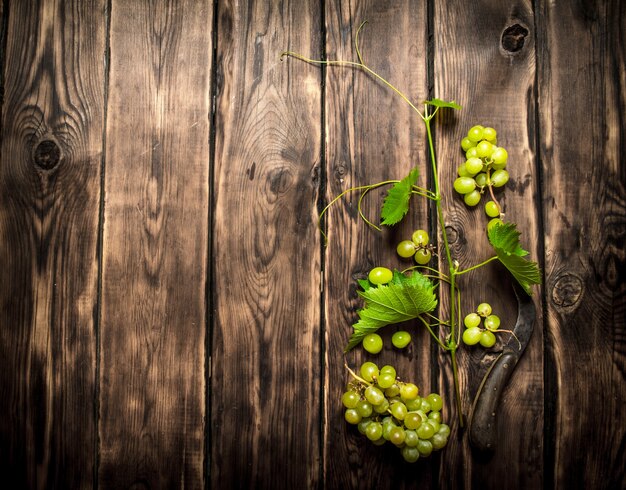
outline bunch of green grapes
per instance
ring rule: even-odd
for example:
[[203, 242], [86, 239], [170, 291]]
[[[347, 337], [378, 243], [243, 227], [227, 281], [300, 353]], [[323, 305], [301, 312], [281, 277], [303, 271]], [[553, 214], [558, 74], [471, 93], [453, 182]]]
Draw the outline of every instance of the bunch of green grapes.
[[463, 333], [462, 338], [463, 342], [467, 345], [474, 345], [479, 343], [484, 347], [489, 348], [496, 344], [495, 332], [497, 332], [500, 326], [500, 318], [496, 315], [492, 313], [492, 307], [487, 303], [482, 303], [477, 307], [476, 311], [465, 316], [464, 323], [466, 329]]
[[[475, 206], [480, 202], [482, 194], [489, 188], [498, 188], [504, 186], [509, 181], [509, 175], [506, 169], [508, 154], [505, 148], [497, 146], [497, 134], [494, 128], [476, 125], [469, 130], [467, 136], [461, 140], [461, 147], [465, 152], [467, 160], [458, 168], [458, 177], [454, 182], [453, 186], [456, 191], [463, 196], [465, 203], [469, 206]], [[499, 219], [500, 210], [496, 202], [491, 201], [490, 210], [485, 210], [492, 219]]]
[[450, 432], [449, 426], [442, 422], [441, 410], [443, 406], [442, 398], [437, 393], [432, 393], [423, 398], [419, 396], [419, 389], [415, 384], [400, 381], [397, 377], [395, 368], [389, 365], [379, 368], [374, 362], [365, 362], [360, 368], [360, 377], [350, 370], [353, 378], [342, 397], [342, 402], [345, 408], [344, 418], [349, 424], [357, 425], [359, 432], [375, 445], [382, 445], [388, 442], [399, 448], [404, 459], [408, 462], [415, 462], [421, 457], [427, 457], [435, 450], [439, 450], [446, 446]]
[[404, 240], [399, 243], [397, 247], [397, 252], [400, 257], [405, 258], [409, 258], [413, 257], [416, 263], [420, 265], [426, 265], [431, 260], [434, 249], [429, 243], [430, 242], [428, 233], [424, 230], [419, 229], [413, 232], [411, 240]]

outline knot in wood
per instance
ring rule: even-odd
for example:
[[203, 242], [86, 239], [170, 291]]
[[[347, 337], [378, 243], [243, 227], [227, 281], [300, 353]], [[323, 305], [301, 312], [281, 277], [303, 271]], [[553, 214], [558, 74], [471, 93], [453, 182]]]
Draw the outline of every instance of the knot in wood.
[[523, 48], [526, 36], [529, 34], [529, 30], [525, 27], [519, 24], [515, 24], [506, 28], [503, 32], [501, 38], [501, 45], [504, 50], [510, 53], [517, 53]]
[[61, 152], [60, 148], [56, 142], [52, 140], [47, 139], [40, 142], [36, 147], [33, 154], [34, 161], [36, 165], [45, 170], [51, 170], [59, 163], [61, 156]]
[[567, 273], [557, 279], [554, 285], [554, 288], [552, 292], [552, 300], [555, 305], [562, 307], [570, 307], [576, 304], [580, 300], [583, 290], [583, 281], [578, 276]]

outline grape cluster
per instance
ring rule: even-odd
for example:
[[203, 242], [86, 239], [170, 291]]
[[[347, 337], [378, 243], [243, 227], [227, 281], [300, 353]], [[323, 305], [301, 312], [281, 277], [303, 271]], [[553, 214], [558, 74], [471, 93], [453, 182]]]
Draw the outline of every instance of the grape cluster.
[[[480, 201], [485, 189], [491, 187], [498, 188], [503, 186], [509, 181], [509, 175], [506, 169], [508, 154], [505, 148], [497, 146], [497, 134], [494, 128], [476, 125], [469, 130], [466, 137], [461, 140], [461, 147], [465, 152], [467, 160], [458, 169], [458, 178], [454, 181], [453, 188], [460, 194], [464, 196], [465, 203], [469, 206], [476, 206]], [[495, 202], [491, 201], [492, 204], [487, 214], [494, 219], [499, 219], [500, 210]]]
[[345, 408], [344, 418], [350, 424], [358, 426], [358, 431], [375, 445], [382, 445], [388, 441], [399, 448], [404, 459], [408, 462], [415, 462], [421, 457], [427, 457], [435, 450], [439, 450], [446, 446], [450, 432], [450, 427], [442, 422], [441, 411], [444, 403], [438, 394], [432, 393], [425, 397], [420, 397], [418, 388], [415, 384], [400, 381], [397, 377], [395, 368], [389, 365], [379, 368], [374, 362], [364, 362], [360, 368], [360, 376], [350, 371], [353, 377], [342, 397], [342, 402]]
[[492, 307], [487, 303], [482, 303], [477, 307], [476, 311], [465, 316], [464, 323], [466, 329], [463, 333], [462, 338], [463, 342], [467, 345], [474, 345], [479, 343], [484, 347], [489, 348], [496, 344], [496, 338], [494, 334], [500, 327], [500, 318], [496, 315], [492, 313]]
[[424, 230], [419, 229], [413, 232], [411, 240], [404, 240], [399, 243], [396, 250], [399, 256], [403, 258], [409, 258], [413, 257], [416, 263], [420, 265], [426, 265], [431, 260], [434, 249], [432, 245], [429, 245], [429, 234]]

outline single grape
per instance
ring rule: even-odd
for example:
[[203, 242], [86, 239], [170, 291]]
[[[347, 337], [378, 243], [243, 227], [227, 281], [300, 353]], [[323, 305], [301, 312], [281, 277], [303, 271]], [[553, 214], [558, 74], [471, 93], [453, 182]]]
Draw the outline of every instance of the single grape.
[[396, 371], [394, 367], [390, 365], [385, 365], [381, 368], [380, 369], [380, 374], [388, 374], [392, 375], [394, 379], [397, 375]]
[[459, 177], [470, 177], [474, 174], [470, 174], [466, 167], [465, 163], [459, 166], [457, 170], [457, 173]]
[[408, 240], [402, 240], [398, 245], [396, 250], [398, 255], [403, 258], [409, 258], [413, 256], [416, 250], [416, 246], [412, 241]]
[[405, 439], [404, 443], [406, 446], [413, 447], [417, 446], [419, 439], [419, 437], [415, 431], [410, 429], [405, 429]]
[[392, 336], [392, 343], [395, 347], [400, 349], [405, 348], [409, 344], [411, 340], [411, 336], [409, 332], [405, 331], [396, 331]]
[[484, 322], [484, 325], [487, 330], [494, 331], [498, 329], [500, 325], [500, 318], [496, 315], [491, 314], [487, 317]]
[[490, 231], [491, 231], [491, 229], [498, 225], [502, 225], [504, 222], [499, 218], [494, 218], [490, 220], [487, 225], [487, 230]]
[[377, 354], [382, 350], [383, 346], [383, 342], [381, 336], [375, 333], [373, 333], [365, 336], [362, 341], [363, 348], [368, 352], [372, 354]]
[[382, 424], [376, 421], [372, 421], [371, 423], [366, 426], [365, 433], [366, 437], [371, 441], [375, 441], [382, 438], [383, 431]]
[[374, 386], [368, 386], [364, 393], [365, 399], [369, 402], [374, 406], [380, 405], [385, 399], [383, 392], [378, 388]]
[[388, 400], [386, 399], [388, 398], [383, 398], [383, 400], [380, 404], [376, 405], [373, 405], [374, 412], [378, 413], [379, 414], [387, 413], [387, 409], [388, 410], [390, 405]]
[[443, 406], [443, 401], [441, 397], [436, 393], [430, 393], [426, 398], [426, 399], [429, 403], [433, 412], [440, 412]]
[[441, 433], [436, 433], [438, 434], [434, 434], [430, 440], [432, 444], [434, 449], [437, 450], [441, 449], [447, 445], [448, 438]]
[[342, 401], [343, 405], [347, 408], [355, 408], [360, 399], [360, 398], [359, 394], [353, 391], [346, 391], [342, 396]]
[[439, 434], [443, 435], [444, 437], [448, 437], [451, 431], [449, 426], [447, 424], [441, 423], [439, 428], [438, 433]]
[[480, 202], [481, 196], [480, 192], [476, 189], [464, 195], [464, 201], [468, 206], [472, 207], [475, 206]]
[[385, 267], [374, 267], [369, 273], [368, 278], [371, 283], [375, 285], [380, 285], [389, 283], [393, 277], [393, 272], [389, 269]]
[[472, 147], [466, 151], [465, 155], [467, 159], [477, 157], [477, 151], [476, 147]]
[[362, 418], [362, 419], [358, 424], [358, 430], [361, 434], [365, 435], [366, 431], [366, 427], [371, 423], [372, 423], [372, 420], [368, 418]]
[[420, 454], [417, 448], [406, 445], [401, 449], [401, 453], [404, 460], [409, 463], [413, 463], [415, 462], [419, 459], [420, 455]]
[[360, 415], [365, 418], [371, 416], [373, 411], [373, 407], [371, 403], [366, 400], [360, 400], [357, 404], [355, 408]]
[[404, 424], [407, 429], [417, 429], [423, 422], [422, 417], [416, 412], [408, 412], [404, 419]]
[[470, 141], [475, 142], [479, 142], [482, 138], [483, 140], [484, 131], [484, 127], [480, 125], [474, 125], [468, 132], [467, 137]]
[[432, 256], [431, 251], [425, 248], [421, 248], [419, 249], [418, 249], [414, 256], [414, 258], [415, 262], [421, 265], [426, 265], [431, 259]]
[[475, 313], [470, 313], [464, 317], [464, 325], [468, 328], [478, 327], [480, 325], [481, 319], [479, 315]]
[[458, 177], [454, 182], [453, 186], [456, 191], [460, 194], [466, 194], [474, 190], [476, 186], [476, 183], [474, 179], [470, 177]]
[[482, 332], [480, 340], [480, 343], [483, 347], [488, 348], [492, 347], [496, 342], [496, 338], [494, 334], [490, 331], [487, 330]]
[[358, 424], [361, 420], [361, 416], [356, 409], [347, 409], [344, 414], [344, 417], [347, 422], [353, 425], [354, 425]]
[[484, 127], [483, 132], [483, 139], [488, 141], [493, 144], [497, 143], [496, 142], [497, 137], [497, 133], [495, 129], [490, 127]]
[[487, 184], [487, 174], [483, 172], [477, 174], [474, 178], [477, 186], [481, 187], [481, 188], [486, 186]]
[[488, 201], [485, 205], [485, 212], [489, 218], [496, 218], [500, 216], [500, 212], [497, 204], [493, 201]]
[[429, 456], [432, 452], [433, 450], [433, 446], [431, 442], [427, 440], [420, 439], [416, 447], [420, 455], [421, 456], [425, 457]]
[[461, 140], [461, 146], [464, 152], [471, 148], [475, 146], [476, 146], [476, 142], [473, 141], [466, 137]]
[[439, 429], [440, 425], [441, 424], [437, 421], [429, 417], [428, 419], [428, 423], [434, 427], [435, 433], [437, 433]]
[[421, 407], [421, 399], [418, 395], [416, 398], [412, 399], [405, 399], [404, 402], [407, 407], [408, 411], [416, 411], [420, 409]]
[[432, 411], [431, 410], [431, 408], [430, 404], [427, 399], [423, 398], [422, 399], [419, 412], [423, 412], [425, 416], [428, 412]]
[[506, 150], [505, 149], [501, 147], [497, 147], [491, 154], [491, 158], [494, 164], [501, 165], [506, 163], [508, 158], [508, 154]]
[[361, 377], [365, 379], [366, 381], [370, 382], [379, 375], [379, 369], [375, 363], [368, 361], [362, 364], [360, 370]]
[[507, 171], [502, 169], [494, 171], [491, 177], [491, 182], [495, 188], [504, 186], [509, 180], [509, 175]]
[[486, 317], [492, 314], [492, 308], [490, 304], [486, 303], [482, 303], [480, 304], [479, 304], [476, 310], [476, 312], [482, 317]]
[[428, 245], [429, 241], [429, 237], [428, 233], [424, 230], [420, 229], [413, 232], [412, 236], [412, 240], [415, 245], [419, 247], [422, 247]]
[[478, 143], [476, 147], [477, 149], [477, 156], [481, 158], [486, 158], [491, 156], [493, 151], [493, 146], [490, 142], [483, 140]]
[[433, 411], [429, 413], [428, 416], [429, 421], [434, 421], [438, 423], [439, 424], [441, 424], [442, 417], [440, 411]]
[[400, 391], [400, 388], [398, 384], [394, 383], [390, 388], [385, 389], [385, 395], [390, 398], [399, 395]]
[[381, 437], [381, 438], [378, 439], [370, 442], [376, 446], [379, 446], [384, 445], [386, 441], [385, 439]]
[[398, 446], [402, 445], [404, 443], [406, 435], [404, 429], [401, 427], [396, 427], [398, 426], [391, 428], [390, 432], [389, 433], [389, 441]]
[[420, 439], [430, 439], [435, 433], [435, 431], [432, 425], [428, 422], [423, 422], [416, 431]]
[[476, 157], [475, 158], [471, 158], [466, 161], [465, 164], [466, 172], [472, 176], [480, 172], [483, 168], [483, 163], [481, 159]]
[[417, 398], [419, 392], [418, 388], [415, 384], [411, 383], [403, 383], [400, 387], [400, 395], [403, 400], [412, 400]]
[[393, 416], [398, 420], [404, 420], [404, 418], [408, 412], [408, 411], [404, 403], [400, 402], [394, 402], [393, 404], [392, 402], [390, 409]]
[[377, 379], [377, 383], [380, 388], [384, 390], [392, 386], [395, 382], [396, 378], [390, 373], [380, 373]]
[[475, 345], [480, 341], [482, 332], [478, 327], [467, 328], [463, 333], [462, 338], [463, 342], [467, 345]]

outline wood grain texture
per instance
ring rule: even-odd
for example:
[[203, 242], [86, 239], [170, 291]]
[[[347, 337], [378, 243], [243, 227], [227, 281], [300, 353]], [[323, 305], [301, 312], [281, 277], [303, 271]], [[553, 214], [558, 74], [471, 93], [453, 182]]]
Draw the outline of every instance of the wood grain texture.
[[[365, 278], [372, 267], [379, 265], [402, 269], [413, 264], [401, 260], [395, 253], [396, 243], [411, 236], [412, 229], [428, 228], [427, 204], [418, 198], [412, 201], [410, 214], [403, 225], [380, 232], [371, 229], [358, 217], [357, 206], [359, 195], [354, 192], [332, 207], [327, 217], [328, 245], [325, 251], [325, 315], [326, 319], [325, 386], [324, 481], [325, 488], [408, 488], [418, 479], [428, 487], [436, 476], [436, 457], [431, 458], [435, 465], [420, 462], [415, 466], [404, 464], [398, 450], [393, 447], [375, 447], [344, 421], [341, 405], [341, 396], [349, 379], [344, 363], [343, 351], [357, 319], [356, 310], [363, 305], [357, 294], [357, 278]], [[326, 147], [327, 201], [348, 188], [406, 176], [412, 167], [420, 167], [420, 185], [426, 186], [427, 165], [423, 124], [409, 106], [391, 91], [361, 71], [343, 67], [329, 67], [326, 72]], [[326, 5], [327, 58], [357, 61], [354, 43], [358, 27], [364, 20], [370, 20], [360, 35], [360, 48], [365, 61], [370, 67], [399, 88], [418, 104], [427, 97], [427, 26], [425, 4], [412, 1], [359, 1], [351, 3], [328, 1]], [[413, 324], [403, 324], [413, 335], [411, 346], [401, 353], [391, 346], [390, 337], [400, 326], [391, 326], [381, 330], [385, 347], [377, 356], [368, 355], [359, 347], [344, 358], [355, 369], [366, 360], [372, 360], [380, 365], [393, 364], [401, 378], [415, 382], [424, 394], [432, 390], [431, 343], [426, 332]], [[363, 210], [374, 222], [378, 222], [385, 188], [371, 193], [364, 202]]]
[[218, 89], [216, 131], [214, 242], [214, 327], [212, 343], [211, 417], [211, 483], [216, 488], [315, 488], [320, 476], [320, 244], [315, 220], [319, 181], [321, 122], [320, 70], [291, 60], [279, 61], [281, 51], [291, 48], [319, 55], [320, 3], [295, 1], [243, 3], [227, 1], [218, 4]]
[[98, 220], [104, 104], [104, 78], [105, 22], [102, 1], [4, 2], [6, 49], [4, 58], [0, 183], [0, 419], [0, 472], [5, 488], [86, 488], [92, 485], [95, 460], [95, 378]]
[[102, 316], [99, 415], [100, 464], [97, 478], [102, 488], [200, 488], [204, 485], [205, 397], [205, 340], [206, 318], [205, 293], [207, 274], [209, 183], [209, 136], [212, 5], [209, 1], [180, 1], [169, 2], [113, 1], [111, 7], [110, 34], [110, 89], [108, 97], [102, 283]]
[[626, 488], [626, 414], [623, 408], [626, 395], [626, 283], [624, 273], [626, 269], [626, 172], [624, 148], [626, 137], [624, 124], [626, 76], [624, 37], [626, 30], [626, 9], [623, 1], [545, 3], [538, 17], [540, 50], [539, 90], [541, 159], [544, 185], [542, 190], [546, 239], [546, 292], [550, 391], [549, 438], [546, 442], [552, 456], [549, 485], [560, 488]]
[[[443, 202], [452, 252], [462, 270], [494, 255], [485, 233], [488, 219], [483, 210], [484, 203], [491, 198], [485, 194], [479, 206], [470, 209], [452, 189], [458, 166], [466, 161], [459, 143], [472, 125], [479, 124], [495, 127], [498, 133], [498, 143], [508, 149], [510, 182], [496, 197], [504, 208], [505, 220], [517, 223], [523, 244], [536, 262], [539, 258], [541, 228], [535, 199], [539, 183], [535, 166], [535, 126], [534, 87], [535, 67], [534, 20], [531, 2], [519, 1], [508, 3], [485, 1], [472, 4], [454, 1], [436, 4], [433, 21], [435, 44], [434, 62], [435, 96], [457, 100], [464, 108], [453, 116], [437, 120], [437, 141], [440, 180], [445, 198]], [[452, 437], [443, 457], [440, 485], [444, 488], [469, 488], [479, 484], [481, 488], [540, 488], [542, 484], [543, 382], [541, 318], [537, 318], [532, 339], [506, 388], [498, 411], [499, 427], [495, 456], [473, 453], [456, 419], [452, 427], [459, 437]], [[459, 278], [458, 285], [462, 292], [461, 319], [483, 301], [489, 302], [502, 321], [502, 329], [513, 329], [517, 315], [517, 304], [511, 286], [512, 277], [496, 262]], [[500, 344], [489, 350], [479, 347], [461, 348], [459, 356], [464, 412], [469, 417], [474, 396], [487, 369], [501, 349]], [[446, 392], [452, 393], [452, 372], [447, 354], [442, 354], [440, 362], [447, 367], [442, 373], [442, 384], [447, 385]], [[540, 290], [535, 288], [535, 302], [541, 312]], [[510, 339], [504, 332], [497, 337], [505, 342]], [[494, 465], [496, 459], [507, 464]]]

